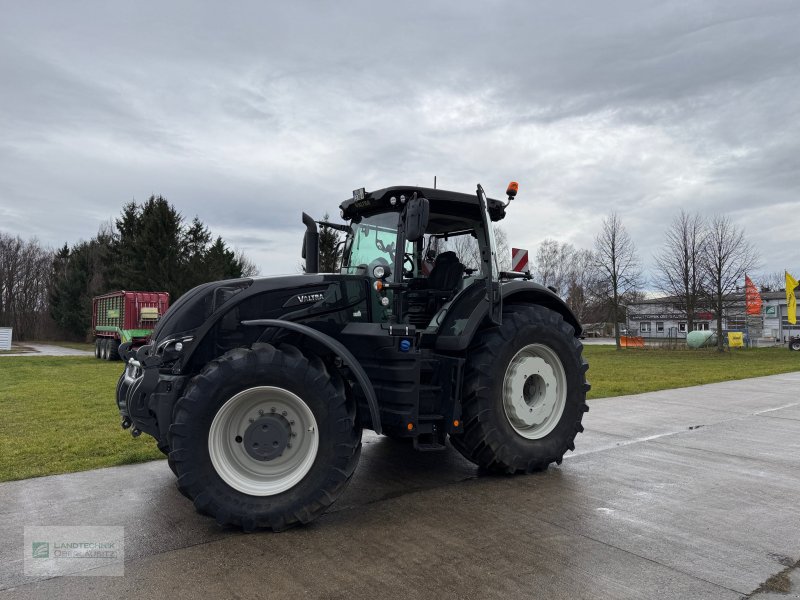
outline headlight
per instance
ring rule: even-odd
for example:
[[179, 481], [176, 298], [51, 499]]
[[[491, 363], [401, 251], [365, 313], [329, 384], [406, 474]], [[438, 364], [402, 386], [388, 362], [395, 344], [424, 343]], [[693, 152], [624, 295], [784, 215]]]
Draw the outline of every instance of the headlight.
[[373, 268], [373, 276], [378, 279], [382, 279], [385, 275], [385, 270], [383, 266], [379, 265]]

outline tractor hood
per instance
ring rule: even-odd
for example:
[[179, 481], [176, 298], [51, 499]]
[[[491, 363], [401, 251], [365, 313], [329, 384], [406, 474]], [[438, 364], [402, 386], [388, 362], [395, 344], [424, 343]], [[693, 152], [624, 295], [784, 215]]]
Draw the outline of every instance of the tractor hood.
[[324, 313], [324, 304], [341, 305], [343, 295], [347, 304], [364, 299], [367, 292], [366, 277], [356, 275], [318, 274], [307, 274], [226, 280], [202, 284], [185, 293], [170, 308], [158, 323], [152, 335], [152, 340], [156, 346], [165, 340], [191, 335], [200, 330], [205, 330], [224, 316], [237, 309], [236, 319], [255, 318], [286, 318], [293, 314], [301, 319], [303, 313], [318, 312], [310, 309], [318, 305]]

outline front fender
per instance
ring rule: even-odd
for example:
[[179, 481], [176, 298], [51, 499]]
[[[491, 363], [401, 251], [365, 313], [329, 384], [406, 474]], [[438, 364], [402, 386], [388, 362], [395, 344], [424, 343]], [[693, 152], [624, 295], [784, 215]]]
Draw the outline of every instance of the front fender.
[[378, 434], [382, 433], [379, 409], [374, 389], [365, 371], [358, 361], [345, 346], [335, 339], [319, 331], [300, 323], [274, 319], [258, 319], [254, 320], [243, 321], [241, 325], [250, 326], [261, 326], [281, 328], [296, 332], [308, 337], [321, 344], [343, 359], [345, 364], [349, 367], [365, 395], [369, 409], [372, 423], [372, 429]]

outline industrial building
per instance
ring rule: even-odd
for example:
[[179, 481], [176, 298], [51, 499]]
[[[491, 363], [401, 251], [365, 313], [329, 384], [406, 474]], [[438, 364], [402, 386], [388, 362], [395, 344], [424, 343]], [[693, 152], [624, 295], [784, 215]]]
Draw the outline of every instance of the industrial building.
[[[790, 337], [800, 335], [800, 323], [792, 325], [788, 322], [786, 293], [783, 291], [760, 293], [763, 303], [760, 316], [746, 315], [744, 294], [735, 294], [731, 299], [731, 306], [723, 315], [722, 327], [724, 332], [734, 331], [743, 332], [752, 345], [769, 345], [787, 342]], [[686, 338], [688, 325], [687, 315], [678, 298], [667, 296], [632, 302], [627, 305], [627, 334], [650, 338]], [[694, 329], [715, 331], [717, 326], [713, 313], [704, 307], [694, 312]]]

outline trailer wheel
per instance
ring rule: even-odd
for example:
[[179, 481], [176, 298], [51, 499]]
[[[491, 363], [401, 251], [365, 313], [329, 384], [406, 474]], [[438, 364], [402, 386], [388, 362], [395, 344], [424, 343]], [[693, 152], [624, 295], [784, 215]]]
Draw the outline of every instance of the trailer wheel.
[[353, 473], [360, 457], [362, 427], [357, 423], [355, 403], [346, 398], [342, 384], [331, 377], [321, 359], [304, 357], [296, 347], [284, 344], [277, 348], [269, 344], [256, 344], [250, 349], [236, 349], [211, 362], [188, 385], [185, 394], [176, 405], [174, 421], [169, 430], [170, 457], [176, 470], [178, 489], [193, 501], [198, 512], [215, 517], [219, 524], [240, 527], [245, 530], [268, 528], [276, 531], [310, 521], [322, 514], [343, 492]]
[[451, 444], [469, 460], [490, 471], [506, 473], [532, 472], [546, 469], [551, 462], [560, 463], [567, 450], [574, 450], [574, 437], [583, 430], [581, 423], [583, 415], [588, 409], [585, 399], [590, 386], [584, 379], [588, 364], [581, 357], [582, 345], [574, 334], [574, 329], [556, 312], [542, 306], [521, 304], [505, 306], [502, 326], [485, 329], [478, 334], [469, 353], [462, 403], [463, 433], [451, 436]]
[[99, 360], [102, 356], [101, 345], [101, 338], [96, 338], [95, 341], [95, 358]]
[[109, 342], [108, 338], [103, 338], [101, 342], [101, 354], [100, 358], [103, 360], [109, 360], [109, 351], [108, 342]]

